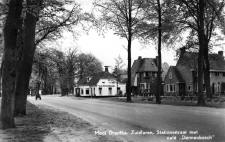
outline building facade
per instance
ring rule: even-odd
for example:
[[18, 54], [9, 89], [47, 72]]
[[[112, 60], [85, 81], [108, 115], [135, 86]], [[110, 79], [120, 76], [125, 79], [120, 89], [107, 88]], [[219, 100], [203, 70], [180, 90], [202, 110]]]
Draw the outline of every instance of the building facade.
[[97, 74], [92, 77], [85, 77], [79, 80], [76, 87], [74, 88], [74, 92], [76, 96], [116, 96], [120, 95], [121, 96], [125, 94], [126, 92], [126, 84], [124, 83], [119, 82], [112, 74], [108, 72], [108, 68], [106, 68], [104, 72], [101, 72]]
[[[171, 66], [165, 78], [164, 93], [166, 95], [177, 95], [182, 96], [189, 95], [193, 95], [197, 94], [198, 87], [197, 84], [197, 67], [198, 63], [197, 60], [198, 54], [196, 53], [191, 52], [181, 51], [180, 56], [176, 65], [177, 66]], [[219, 51], [218, 54], [212, 53], [214, 54], [209, 54], [210, 70], [210, 79], [211, 93], [215, 95], [221, 95], [225, 94], [225, 62], [223, 54], [223, 51]], [[204, 91], [205, 89], [205, 84], [203, 84], [204, 86]]]
[[141, 56], [136, 60], [135, 60], [132, 66], [131, 73], [131, 79], [132, 91], [134, 94], [145, 95], [149, 95], [154, 94], [157, 75], [158, 68], [157, 66], [158, 58], [142, 58]]

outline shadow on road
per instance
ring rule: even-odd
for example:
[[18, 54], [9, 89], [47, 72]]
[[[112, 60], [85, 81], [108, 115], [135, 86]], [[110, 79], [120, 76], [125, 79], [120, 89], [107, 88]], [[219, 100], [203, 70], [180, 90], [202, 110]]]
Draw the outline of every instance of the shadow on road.
[[[49, 122], [49, 120], [47, 116], [46, 113], [39, 109], [35, 106], [29, 103], [28, 102], [27, 111], [27, 115], [22, 117], [17, 117], [15, 118], [16, 128], [3, 130], [0, 130], [0, 141], [26, 142], [30, 141], [40, 142], [44, 142], [45, 140], [46, 142], [45, 137], [51, 133], [51, 127], [50, 129], [49, 125], [45, 125]], [[0, 126], [1, 128], [1, 123]]]

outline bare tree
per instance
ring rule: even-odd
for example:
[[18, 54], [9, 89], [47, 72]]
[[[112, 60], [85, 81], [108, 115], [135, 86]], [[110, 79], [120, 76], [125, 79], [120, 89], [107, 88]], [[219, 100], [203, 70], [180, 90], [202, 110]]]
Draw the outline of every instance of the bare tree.
[[165, 43], [168, 45], [174, 43], [175, 39], [176, 39], [179, 32], [179, 31], [176, 27], [174, 22], [175, 18], [176, 12], [173, 5], [170, 4], [169, 0], [162, 0], [164, 1], [156, 0], [144, 0], [144, 4], [142, 4], [143, 13], [145, 18], [139, 25], [139, 30], [140, 30], [139, 34], [141, 39], [146, 41], [146, 40], [157, 41], [157, 47], [158, 57], [157, 64], [158, 68], [157, 77], [157, 87], [155, 95], [156, 95], [156, 103], [159, 104], [161, 103], [161, 97], [159, 96], [163, 95], [162, 76], [162, 59], [161, 54], [162, 44]]
[[115, 66], [113, 72], [114, 76], [117, 78], [117, 82], [118, 81], [122, 80], [120, 79], [120, 75], [125, 72], [124, 69], [125, 64], [123, 60], [120, 55], [116, 58], [115, 59]]
[[[179, 10], [180, 16], [177, 17], [177, 22], [178, 22], [184, 25], [182, 25], [182, 29], [191, 29], [192, 33], [197, 36], [198, 43], [199, 47], [198, 62], [198, 103], [199, 105], [203, 105], [205, 104], [203, 90], [203, 78], [205, 79], [207, 96], [210, 96], [211, 93], [210, 88], [210, 75], [209, 70], [210, 66], [208, 57], [209, 51], [209, 43], [213, 34], [215, 33], [213, 33], [218, 25], [216, 24], [219, 19], [219, 21], [221, 20], [221, 16], [224, 6], [224, 0], [220, 1], [212, 0], [213, 1], [205, 0], [194, 0], [196, 1], [188, 0], [175, 1], [175, 3], [180, 6]], [[203, 75], [204, 72], [204, 77]]]
[[114, 30], [116, 34], [124, 38], [126, 38], [127, 42], [128, 63], [128, 67], [127, 70], [128, 74], [127, 89], [127, 101], [130, 102], [131, 100], [131, 56], [132, 40], [134, 39], [138, 32], [137, 28], [136, 28], [139, 22], [140, 20], [141, 22], [142, 17], [140, 9], [142, 2], [137, 3], [136, 0], [109, 0], [105, 1], [101, 0], [96, 0], [94, 4], [100, 10], [101, 14], [99, 21], [101, 21], [101, 27], [108, 26], [109, 28]]
[[[80, 11], [79, 6], [75, 3], [71, 11], [63, 7], [64, 5], [69, 3], [67, 1], [63, 2], [50, 0], [44, 0], [36, 1], [33, 3], [29, 0], [27, 2], [27, 8], [26, 15], [24, 21], [21, 37], [23, 41], [21, 44], [21, 49], [22, 49], [20, 54], [21, 58], [18, 62], [19, 65], [16, 91], [15, 108], [15, 115], [26, 115], [26, 97], [28, 93], [29, 81], [32, 69], [33, 59], [36, 48], [38, 44], [46, 40], [54, 39], [60, 37], [63, 29], [71, 27], [77, 23], [79, 18], [78, 17]], [[22, 84], [20, 80], [24, 80]], [[34, 38], [34, 43], [33, 41]]]

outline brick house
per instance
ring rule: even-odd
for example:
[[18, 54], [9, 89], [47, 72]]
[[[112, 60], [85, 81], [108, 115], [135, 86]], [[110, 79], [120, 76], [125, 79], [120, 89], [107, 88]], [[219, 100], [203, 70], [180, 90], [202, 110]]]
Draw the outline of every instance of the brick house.
[[149, 94], [147, 95], [155, 93], [154, 92], [155, 87], [154, 87], [157, 76], [158, 67], [157, 66], [157, 57], [155, 58], [143, 58], [140, 56], [135, 60], [132, 66], [131, 73], [131, 78], [132, 92], [135, 94], [140, 94], [142, 95]]
[[[198, 53], [190, 52], [186, 52], [183, 48], [180, 52], [180, 56], [176, 65], [177, 66], [171, 66], [168, 71], [166, 76], [165, 77], [164, 94], [167, 95], [181, 95], [179, 96], [187, 95], [191, 95], [196, 94], [197, 90], [197, 67], [198, 63], [197, 59], [198, 57]], [[219, 51], [218, 54], [212, 53], [214, 54], [209, 54], [210, 70], [210, 83], [212, 94], [218, 94], [216, 95], [224, 94], [225, 92], [225, 62], [223, 54], [223, 51]], [[205, 89], [205, 84], [204, 87]]]

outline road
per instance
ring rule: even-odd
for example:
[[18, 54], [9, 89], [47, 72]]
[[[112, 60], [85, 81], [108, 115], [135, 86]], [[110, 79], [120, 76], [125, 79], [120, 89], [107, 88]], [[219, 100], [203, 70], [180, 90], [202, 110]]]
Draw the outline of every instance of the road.
[[[129, 103], [109, 101], [97, 99], [85, 98], [66, 97], [52, 96], [42, 96], [42, 100], [35, 101], [35, 97], [28, 97], [28, 100], [32, 103], [38, 105], [45, 105], [50, 106], [56, 109], [67, 112], [83, 119], [87, 121], [96, 126], [96, 131], [92, 134], [105, 135], [103, 134], [111, 135], [115, 135], [125, 141], [142, 142], [166, 142], [177, 141], [190, 142], [194, 141], [193, 139], [197, 137], [199, 142], [224, 142], [225, 138], [225, 109], [217, 108], [198, 107], [176, 106], [165, 105], [143, 104]], [[159, 131], [165, 131], [169, 133], [174, 133], [166, 135], [159, 133]], [[131, 133], [134, 132], [139, 132], [137, 133]]]

